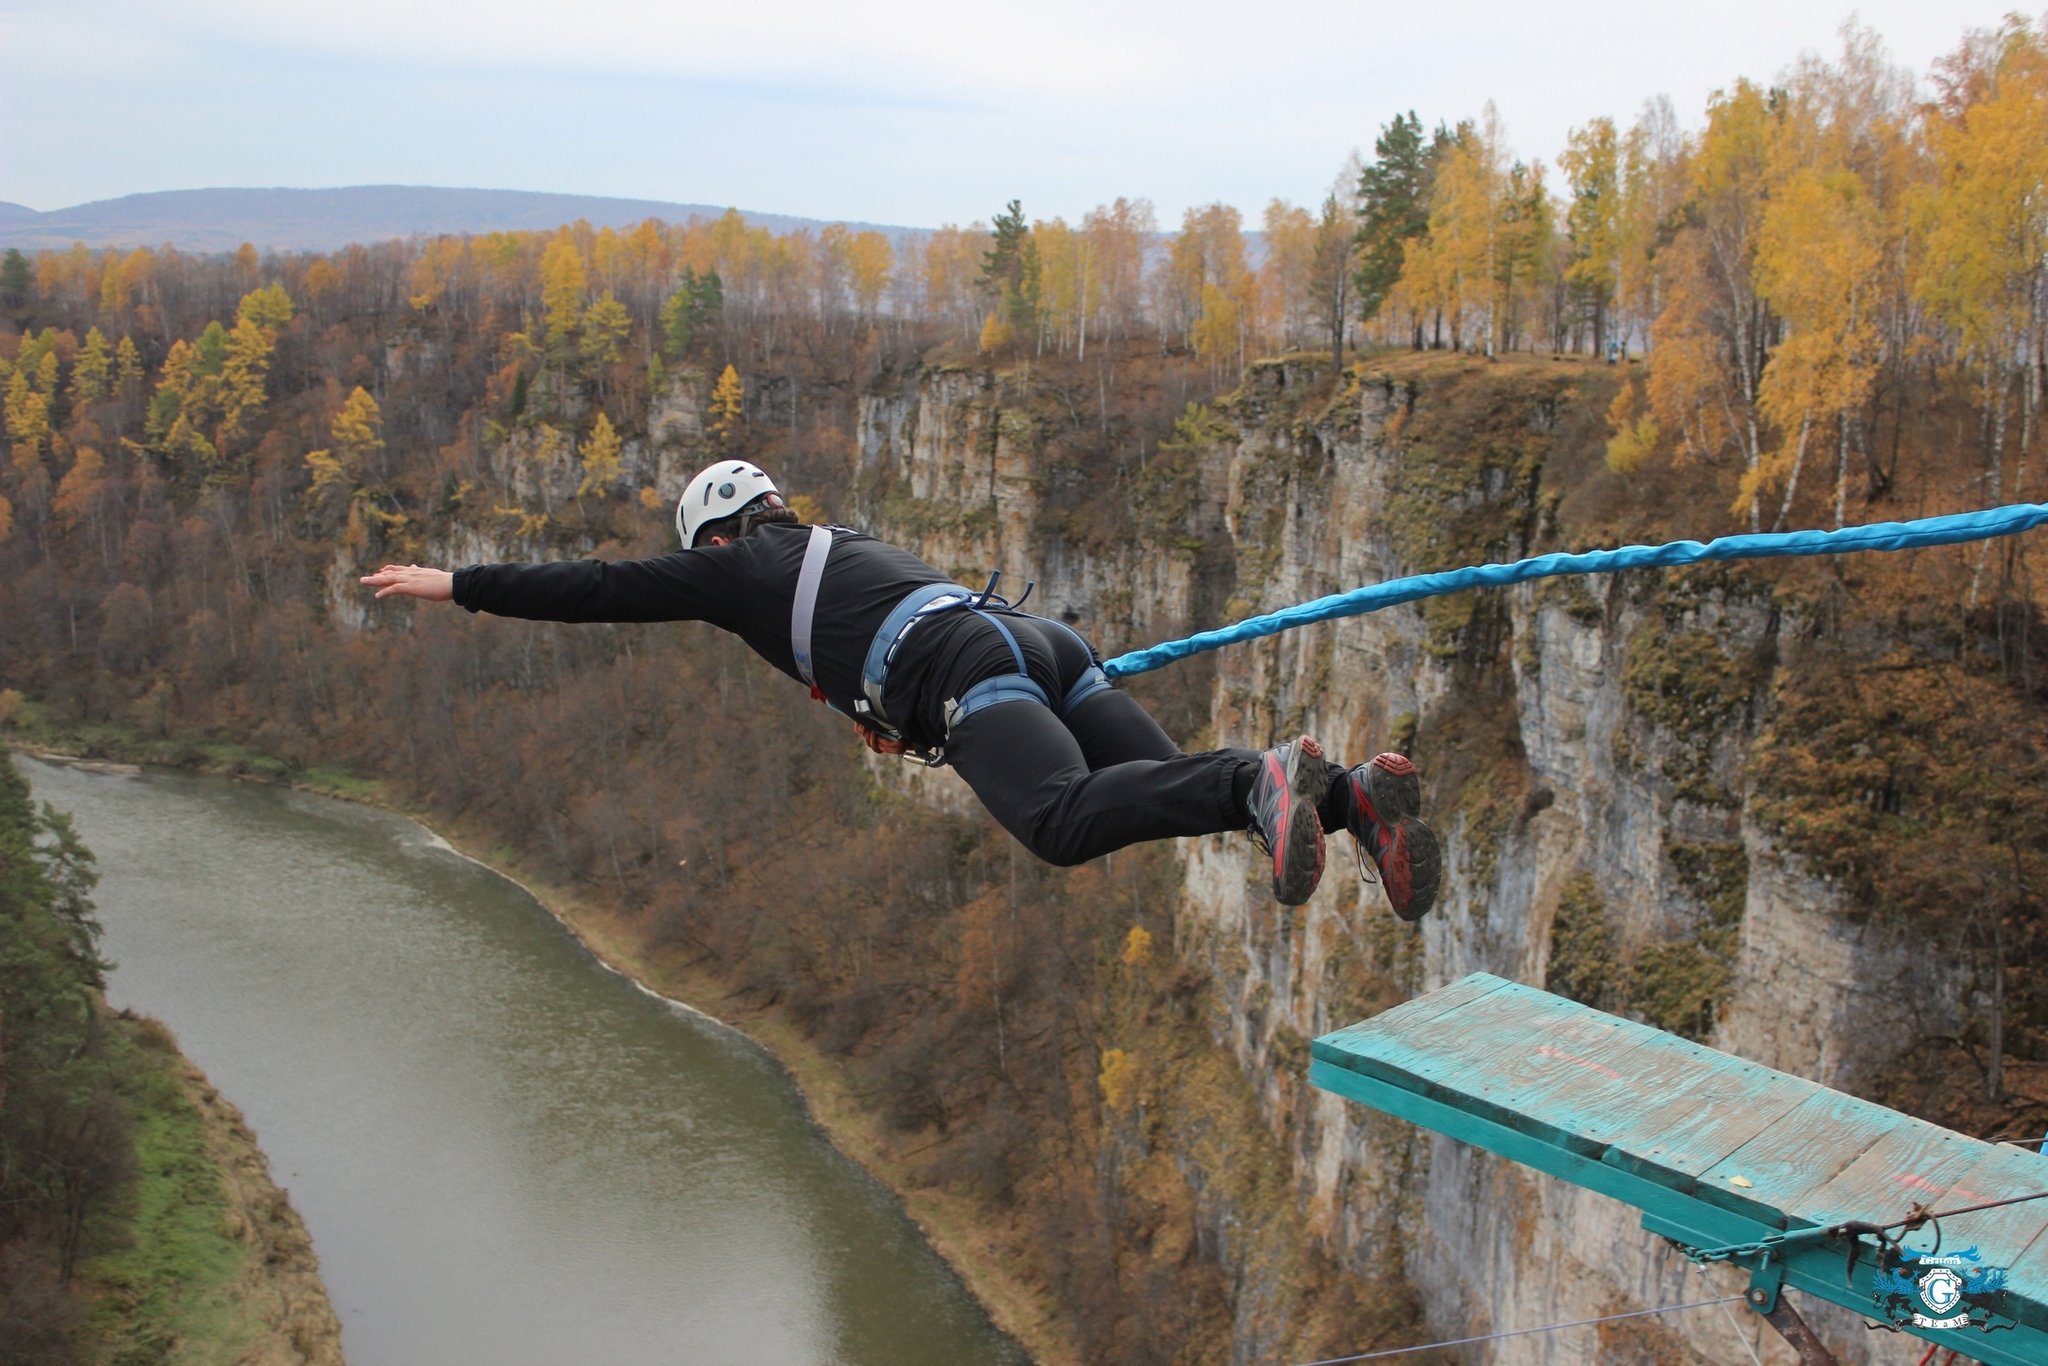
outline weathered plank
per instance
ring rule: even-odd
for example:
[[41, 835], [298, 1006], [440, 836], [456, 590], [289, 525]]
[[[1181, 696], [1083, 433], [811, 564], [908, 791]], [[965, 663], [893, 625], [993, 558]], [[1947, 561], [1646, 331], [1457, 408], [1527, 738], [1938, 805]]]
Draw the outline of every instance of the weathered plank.
[[1699, 1196], [1739, 1212], [1756, 1213], [1777, 1221], [1786, 1210], [1798, 1208], [1801, 1196], [1829, 1182], [1896, 1126], [1897, 1114], [1872, 1103], [1816, 1085], [1798, 1109], [1763, 1130], [1700, 1175]]
[[[1884, 1224], [1905, 1217], [1915, 1200], [1939, 1210], [2048, 1190], [2048, 1157], [1979, 1141], [1678, 1037], [1498, 977], [1476, 974], [1313, 1042], [1314, 1083], [1638, 1206], [1661, 1231], [1700, 1248], [1751, 1242], [1780, 1230], [1824, 1228], [1852, 1219]], [[1987, 1265], [2009, 1267], [2007, 1302], [2021, 1326], [2009, 1334], [1914, 1329], [1921, 1336], [1997, 1362], [2048, 1362], [2048, 1199], [1947, 1220], [1940, 1235], [1951, 1249], [1975, 1245]], [[1843, 1242], [1787, 1247], [1776, 1259], [1792, 1285], [1850, 1307], [1869, 1309], [1869, 1288], [1843, 1284]], [[1910, 1246], [1933, 1246], [1931, 1227], [1909, 1240]]]

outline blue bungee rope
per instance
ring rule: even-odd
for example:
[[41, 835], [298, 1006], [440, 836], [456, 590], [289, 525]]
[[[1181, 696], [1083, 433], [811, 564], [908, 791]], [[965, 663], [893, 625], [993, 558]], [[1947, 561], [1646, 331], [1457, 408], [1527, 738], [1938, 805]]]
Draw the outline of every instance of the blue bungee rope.
[[1150, 671], [1187, 656], [1317, 622], [1367, 613], [1389, 606], [1478, 587], [1495, 587], [1539, 578], [1611, 572], [1649, 566], [1671, 567], [1706, 561], [1902, 550], [1975, 541], [2016, 534], [2048, 523], [2048, 504], [2024, 503], [1957, 514], [1836, 529], [1730, 535], [1704, 543], [1690, 540], [1576, 553], [1551, 553], [1502, 564], [1486, 564], [1396, 579], [1253, 617], [1226, 627], [1127, 653], [1105, 662], [1102, 668], [1112, 678]]

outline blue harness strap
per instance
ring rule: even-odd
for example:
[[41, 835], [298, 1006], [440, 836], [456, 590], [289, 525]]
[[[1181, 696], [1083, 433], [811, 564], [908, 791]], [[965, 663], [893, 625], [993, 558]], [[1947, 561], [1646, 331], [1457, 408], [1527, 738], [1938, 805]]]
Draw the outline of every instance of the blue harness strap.
[[[1053, 710], [1053, 702], [1044, 689], [1029, 677], [1027, 661], [1013, 631], [989, 605], [1006, 612], [1016, 610], [993, 592], [999, 574], [979, 594], [952, 583], [930, 583], [911, 590], [891, 609], [870, 643], [861, 671], [863, 699], [856, 703], [856, 719], [871, 729], [900, 738], [900, 729], [888, 719], [882, 705], [889, 668], [910, 628], [925, 617], [952, 610], [970, 610], [995, 627], [1010, 650], [1016, 671], [981, 681], [945, 707], [947, 729], [983, 708], [1011, 701], [1032, 701]], [[821, 700], [812, 662], [811, 639], [817, 597], [832, 544], [832, 529], [813, 525], [793, 601], [791, 627], [792, 649], [799, 674]], [[1113, 685], [1102, 668], [1092, 662], [1059, 701], [1056, 714], [1065, 717], [1088, 698]], [[1063, 622], [1032, 616], [1066, 631], [1094, 658], [1084, 638]], [[927, 762], [943, 762], [943, 753], [927, 757]]]
[[1062, 717], [1069, 715], [1083, 702], [1097, 693], [1112, 688], [1113, 684], [1100, 666], [1091, 664], [1076, 681], [1064, 696], [1058, 710]]
[[863, 692], [873, 713], [879, 718], [883, 713], [882, 698], [888, 668], [902, 639], [913, 623], [928, 613], [964, 605], [973, 597], [968, 590], [951, 583], [932, 583], [913, 589], [891, 611], [875, 634], [863, 663], [862, 674]]
[[1013, 632], [999, 617], [978, 607], [970, 607], [975, 613], [996, 627], [1012, 654], [1016, 669], [1014, 674], [994, 676], [972, 686], [958, 699], [948, 703], [945, 715], [948, 737], [959, 722], [987, 707], [1010, 701], [1031, 701], [1050, 708], [1052, 702], [1042, 687], [1029, 678], [1026, 660]]
[[[961, 697], [947, 701], [944, 714], [948, 735], [959, 722], [985, 708], [1007, 702], [1028, 701], [1047, 707], [1063, 718], [1089, 697], [1114, 685], [1100, 667], [1091, 663], [1055, 705], [1045, 689], [1029, 677], [1027, 661], [1012, 629], [988, 605], [993, 595], [993, 579], [989, 590], [976, 594], [951, 584], [926, 585], [912, 591], [893, 610], [873, 639], [863, 671], [863, 689], [875, 719], [886, 724], [881, 704], [888, 668], [911, 625], [930, 615], [953, 610], [969, 610], [996, 628], [1010, 652], [1016, 671], [988, 678], [970, 687]], [[1085, 639], [1063, 622], [1034, 616], [1029, 619], [1065, 629], [1093, 657]], [[1015, 610], [996, 598], [999, 611]]]

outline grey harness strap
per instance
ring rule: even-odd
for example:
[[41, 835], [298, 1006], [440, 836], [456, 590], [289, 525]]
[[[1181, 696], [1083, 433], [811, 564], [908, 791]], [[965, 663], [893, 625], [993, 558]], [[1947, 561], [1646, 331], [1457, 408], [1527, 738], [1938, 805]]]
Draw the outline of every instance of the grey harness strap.
[[812, 662], [811, 639], [816, 603], [826, 561], [832, 548], [833, 534], [829, 526], [812, 525], [792, 607], [791, 640], [795, 663], [802, 681], [815, 692], [817, 686]]

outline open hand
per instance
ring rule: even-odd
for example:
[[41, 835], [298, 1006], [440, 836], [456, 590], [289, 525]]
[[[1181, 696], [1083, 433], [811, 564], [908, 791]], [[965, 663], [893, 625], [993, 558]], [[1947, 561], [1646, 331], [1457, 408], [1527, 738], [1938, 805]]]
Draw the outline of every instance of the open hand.
[[453, 575], [450, 571], [415, 565], [386, 565], [377, 572], [361, 576], [360, 583], [376, 588], [375, 598], [381, 599], [392, 596], [404, 596], [435, 602], [451, 600]]

